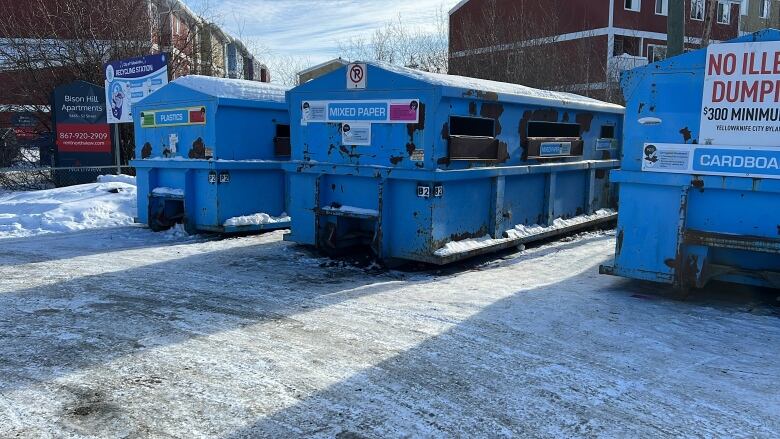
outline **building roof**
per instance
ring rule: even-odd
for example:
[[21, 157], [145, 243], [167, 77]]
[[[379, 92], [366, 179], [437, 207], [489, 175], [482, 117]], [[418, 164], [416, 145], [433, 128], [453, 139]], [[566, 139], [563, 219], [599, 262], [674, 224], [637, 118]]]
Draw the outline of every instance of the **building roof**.
[[289, 88], [284, 86], [254, 81], [236, 79], [220, 78], [197, 75], [188, 75], [176, 79], [172, 83], [212, 96], [219, 98], [249, 100], [256, 100], [269, 102], [286, 103], [285, 93]]
[[450, 9], [449, 14], [450, 15], [451, 15], [456, 12], [470, 0], [462, 0], [452, 8]]
[[453, 88], [463, 92], [475, 91], [500, 94], [505, 100], [533, 105], [540, 105], [579, 109], [584, 109], [616, 113], [623, 113], [625, 107], [570, 93], [544, 90], [529, 87], [521, 85], [453, 75], [427, 72], [385, 63], [373, 62], [371, 64], [388, 71], [430, 84]]
[[329, 60], [308, 68], [299, 72], [298, 71], [298, 75], [304, 75], [310, 72], [314, 71], [331, 64], [337, 64], [346, 65], [350, 63], [342, 58], [335, 58], [330, 60]]

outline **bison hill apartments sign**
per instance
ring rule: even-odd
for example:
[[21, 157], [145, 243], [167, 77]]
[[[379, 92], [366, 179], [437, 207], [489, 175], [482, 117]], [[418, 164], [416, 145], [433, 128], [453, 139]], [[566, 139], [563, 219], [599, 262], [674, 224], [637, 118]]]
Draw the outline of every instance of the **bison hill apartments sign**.
[[107, 156], [107, 162], [110, 163], [111, 145], [110, 128], [106, 121], [105, 93], [103, 88], [83, 81], [77, 81], [55, 88], [53, 99], [54, 109], [54, 122], [56, 134], [56, 145], [59, 153], [95, 153]]
[[700, 128], [700, 144], [724, 145], [742, 145], [780, 147], [780, 42], [769, 42], [726, 43], [709, 46], [706, 60], [701, 123]]

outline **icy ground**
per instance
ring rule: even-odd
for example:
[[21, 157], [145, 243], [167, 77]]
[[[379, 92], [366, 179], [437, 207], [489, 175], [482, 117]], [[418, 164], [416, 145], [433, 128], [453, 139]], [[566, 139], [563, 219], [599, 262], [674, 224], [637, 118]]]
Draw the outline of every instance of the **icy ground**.
[[486, 259], [443, 270], [401, 272], [364, 269], [315, 257], [307, 250], [281, 240], [282, 232], [225, 240], [154, 234], [141, 228], [125, 227], [0, 240], [0, 437], [161, 437], [165, 438], [412, 437], [776, 437], [780, 427], [780, 320], [773, 306], [744, 299], [713, 299], [704, 294], [687, 303], [666, 298], [659, 286], [597, 275], [597, 265], [609, 259], [615, 245], [613, 236], [591, 234], [492, 260]]

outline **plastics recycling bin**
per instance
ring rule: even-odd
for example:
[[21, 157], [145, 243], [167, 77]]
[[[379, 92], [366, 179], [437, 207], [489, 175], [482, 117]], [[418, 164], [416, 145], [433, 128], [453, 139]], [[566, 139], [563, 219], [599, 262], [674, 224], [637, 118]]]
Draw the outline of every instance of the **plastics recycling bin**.
[[285, 211], [285, 173], [281, 166], [290, 157], [289, 120], [284, 87], [259, 82], [190, 75], [172, 81], [134, 106], [134, 116], [136, 143], [135, 159], [130, 164], [136, 168], [138, 192], [138, 220], [156, 230], [168, 228], [177, 223], [183, 223], [186, 230], [228, 233], [285, 228], [291, 223]]

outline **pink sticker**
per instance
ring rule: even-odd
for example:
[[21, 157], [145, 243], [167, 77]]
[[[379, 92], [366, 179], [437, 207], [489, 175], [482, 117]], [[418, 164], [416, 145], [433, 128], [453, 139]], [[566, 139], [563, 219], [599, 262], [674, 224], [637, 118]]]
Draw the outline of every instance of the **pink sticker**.
[[415, 100], [408, 103], [400, 104], [394, 103], [390, 104], [390, 121], [399, 121], [418, 122], [418, 111], [419, 105], [418, 101]]

